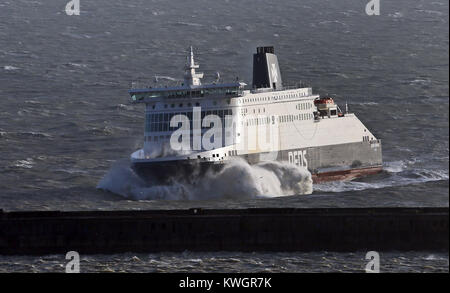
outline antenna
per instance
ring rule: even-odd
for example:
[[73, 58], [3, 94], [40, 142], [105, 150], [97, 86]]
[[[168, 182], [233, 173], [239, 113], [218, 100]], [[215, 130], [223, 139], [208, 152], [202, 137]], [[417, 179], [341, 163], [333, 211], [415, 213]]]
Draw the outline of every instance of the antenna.
[[201, 83], [200, 79], [203, 78], [203, 73], [197, 73], [196, 71], [199, 67], [199, 65], [195, 63], [194, 59], [194, 55], [192, 45], [190, 48], [190, 52], [187, 59], [187, 63], [185, 66], [185, 73], [184, 80], [186, 85], [201, 85]]
[[220, 77], [220, 73], [218, 72], [216, 72], [216, 83], [219, 83]]

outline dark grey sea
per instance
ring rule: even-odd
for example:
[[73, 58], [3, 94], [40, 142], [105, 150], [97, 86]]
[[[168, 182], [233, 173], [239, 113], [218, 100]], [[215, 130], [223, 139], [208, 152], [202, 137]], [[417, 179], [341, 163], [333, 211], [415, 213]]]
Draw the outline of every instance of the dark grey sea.
[[[445, 0], [381, 0], [380, 16], [368, 16], [365, 11], [367, 0], [257, 0], [191, 0], [113, 0], [81, 1], [81, 15], [68, 16], [65, 12], [66, 0], [0, 0], [0, 208], [4, 210], [79, 210], [215, 208], [278, 207], [348, 207], [449, 206], [449, 2]], [[196, 199], [134, 198], [121, 191], [133, 188], [127, 161], [130, 154], [143, 145], [144, 108], [131, 103], [127, 92], [133, 81], [152, 81], [155, 75], [164, 76], [166, 80], [182, 79], [186, 50], [192, 45], [206, 80], [214, 80], [217, 70], [225, 81], [238, 78], [251, 84], [252, 56], [256, 46], [274, 45], [285, 83], [303, 82], [311, 85], [316, 93], [332, 95], [341, 106], [346, 103], [383, 143], [384, 172], [378, 175], [349, 182], [317, 184], [312, 194], [277, 197], [216, 197]], [[134, 254], [82, 256], [82, 271], [137, 271], [298, 272], [363, 271], [365, 253], [186, 253], [178, 254]], [[422, 252], [381, 252], [381, 270], [393, 272], [448, 272], [448, 253]], [[0, 271], [64, 271], [65, 256], [51, 255], [38, 257], [0, 256]], [[105, 176], [113, 176], [122, 180], [109, 180], [121, 185], [104, 188]]]

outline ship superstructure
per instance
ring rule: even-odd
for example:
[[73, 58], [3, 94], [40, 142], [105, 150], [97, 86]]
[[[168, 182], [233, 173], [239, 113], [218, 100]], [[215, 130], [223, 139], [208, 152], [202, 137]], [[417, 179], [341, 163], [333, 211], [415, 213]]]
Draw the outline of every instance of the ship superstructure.
[[175, 173], [193, 173], [214, 169], [219, 169], [228, 161], [238, 157], [243, 158], [251, 164], [274, 160], [287, 162], [307, 168], [311, 173], [315, 182], [331, 180], [348, 180], [359, 176], [376, 173], [382, 171], [382, 156], [381, 141], [375, 137], [353, 113], [343, 112], [331, 97], [324, 97], [314, 94], [311, 87], [289, 87], [283, 86], [280, 69], [273, 47], [259, 47], [253, 57], [253, 77], [252, 88], [241, 82], [201, 84], [203, 73], [195, 72], [200, 66], [195, 63], [192, 47], [189, 53], [185, 68], [184, 82], [180, 85], [170, 87], [144, 88], [133, 88], [129, 92], [134, 102], [145, 104], [145, 123], [144, 146], [131, 155], [131, 161], [134, 169], [143, 177], [164, 179]]

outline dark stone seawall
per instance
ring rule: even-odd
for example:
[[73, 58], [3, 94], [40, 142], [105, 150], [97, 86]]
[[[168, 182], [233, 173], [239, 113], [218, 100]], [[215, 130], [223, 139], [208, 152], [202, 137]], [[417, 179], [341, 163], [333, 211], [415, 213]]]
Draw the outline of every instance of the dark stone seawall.
[[0, 254], [38, 254], [65, 253], [72, 250], [86, 254], [95, 253], [144, 252], [179, 251], [325, 251], [388, 250], [437, 250], [448, 251], [449, 233], [448, 207], [441, 208], [385, 208], [273, 209], [211, 210], [193, 209], [185, 210], [111, 211], [91, 211], [69, 212], [50, 211], [26, 212], [4, 212], [0, 210]]

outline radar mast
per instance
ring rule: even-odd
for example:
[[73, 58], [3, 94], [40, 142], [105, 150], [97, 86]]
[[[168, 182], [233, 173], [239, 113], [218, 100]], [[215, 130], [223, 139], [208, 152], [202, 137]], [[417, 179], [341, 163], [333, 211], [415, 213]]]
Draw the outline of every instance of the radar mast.
[[191, 45], [190, 50], [190, 54], [187, 59], [187, 62], [185, 66], [185, 73], [184, 77], [185, 85], [190, 86], [194, 85], [195, 86], [201, 85], [201, 80], [199, 79], [203, 78], [204, 73], [196, 73], [196, 69], [198, 69], [199, 65], [194, 63], [194, 58], [193, 49]]

